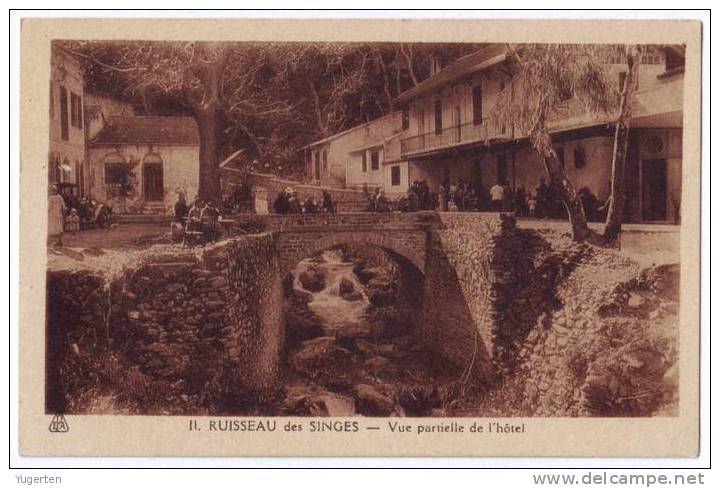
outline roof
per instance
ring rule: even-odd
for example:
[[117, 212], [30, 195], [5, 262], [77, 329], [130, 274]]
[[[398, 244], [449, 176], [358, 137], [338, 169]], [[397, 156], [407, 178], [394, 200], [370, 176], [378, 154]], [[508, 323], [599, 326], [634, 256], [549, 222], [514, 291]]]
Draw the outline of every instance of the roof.
[[230, 155], [219, 164], [219, 168], [222, 170], [237, 171], [241, 171], [235, 167], [230, 163], [240, 160], [240, 156], [241, 156], [245, 153], [245, 149], [241, 148]]
[[106, 124], [90, 143], [92, 145], [143, 144], [166, 145], [199, 145], [199, 138], [197, 126], [195, 119], [191, 117], [175, 116], [114, 116], [108, 118]]
[[460, 58], [450, 64], [435, 74], [427, 78], [412, 88], [400, 94], [397, 98], [397, 103], [405, 103], [423, 94], [457, 80], [472, 73], [482, 70], [500, 63], [504, 61], [507, 55], [507, 49], [504, 44], [490, 44], [470, 54]]
[[364, 123], [344, 130], [308, 144], [300, 148], [300, 150], [304, 150], [313, 147], [329, 142], [354, 131], [377, 123], [389, 118], [400, 116], [401, 112], [396, 110], [387, 114]]

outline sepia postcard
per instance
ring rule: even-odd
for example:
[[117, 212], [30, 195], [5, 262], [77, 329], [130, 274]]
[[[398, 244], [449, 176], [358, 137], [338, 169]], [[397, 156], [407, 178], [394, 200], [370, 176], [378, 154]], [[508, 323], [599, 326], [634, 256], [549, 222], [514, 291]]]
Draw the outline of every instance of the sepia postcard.
[[19, 366], [19, 443], [23, 456], [438, 456], [693, 457], [699, 445], [700, 22], [671, 20], [524, 20], [160, 19], [24, 19], [21, 28], [21, 196]]

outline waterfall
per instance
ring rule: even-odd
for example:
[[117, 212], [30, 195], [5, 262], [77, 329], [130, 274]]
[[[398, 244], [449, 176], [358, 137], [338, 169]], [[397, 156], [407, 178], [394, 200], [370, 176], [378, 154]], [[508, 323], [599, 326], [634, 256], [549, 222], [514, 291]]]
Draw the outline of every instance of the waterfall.
[[[343, 261], [342, 253], [336, 250], [331, 250], [322, 252], [320, 261], [316, 258], [309, 258], [301, 261], [292, 273], [294, 288], [312, 294], [312, 299], [307, 306], [324, 321], [326, 328], [330, 330], [349, 325], [363, 323], [365, 312], [369, 303], [362, 284], [353, 271], [354, 262]], [[326, 283], [325, 288], [317, 292], [310, 292], [304, 289], [299, 279], [300, 274], [311, 269], [313, 269], [323, 274]], [[340, 293], [340, 284], [344, 279], [352, 283], [353, 289], [363, 296], [359, 299], [350, 301], [342, 297]]]

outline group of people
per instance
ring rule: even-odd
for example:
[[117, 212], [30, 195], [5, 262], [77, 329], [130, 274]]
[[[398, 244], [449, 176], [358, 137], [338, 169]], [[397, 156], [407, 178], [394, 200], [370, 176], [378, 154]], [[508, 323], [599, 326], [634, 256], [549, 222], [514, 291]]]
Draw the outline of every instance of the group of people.
[[76, 195], [74, 186], [66, 184], [50, 185], [48, 204], [48, 227], [50, 236], [60, 236], [65, 232], [74, 234], [82, 228], [89, 225], [95, 225], [101, 228], [107, 224], [110, 217], [111, 209], [105, 205], [99, 204], [93, 200], [84, 196], [80, 197]]
[[335, 213], [336, 209], [330, 193], [324, 190], [322, 192], [322, 200], [318, 203], [311, 193], [303, 199], [298, 196], [298, 191], [289, 187], [279, 192], [273, 204], [273, 211], [277, 214], [294, 214]]
[[253, 196], [251, 185], [241, 182], [233, 185], [231, 191], [223, 195], [222, 208], [224, 214], [229, 214], [237, 212], [249, 211], [252, 207]]
[[[437, 194], [432, 191], [425, 180], [415, 180], [405, 195], [397, 201], [397, 209], [404, 212], [411, 212], [436, 209], [440, 211], [459, 212], [489, 211], [500, 212], [512, 212], [521, 217], [530, 217], [560, 219], [567, 219], [567, 212], [560, 193], [542, 179], [535, 191], [527, 190], [522, 186], [513, 189], [504, 179], [499, 181], [487, 189], [481, 184], [471, 184], [460, 178], [456, 183], [446, 180], [440, 184]], [[578, 192], [588, 220], [601, 220], [605, 205], [597, 199], [586, 186]], [[388, 211], [394, 204], [387, 199], [381, 189], [375, 189], [375, 193], [369, 198], [369, 211]]]
[[386, 196], [384, 190], [378, 187], [374, 189], [374, 190], [371, 196], [365, 188], [366, 199], [367, 199], [366, 211], [372, 212], [383, 213], [392, 211], [391, 203]]
[[203, 200], [199, 195], [194, 198], [192, 204], [188, 205], [184, 192], [178, 192], [178, 198], [174, 207], [175, 222], [173, 223], [172, 230], [173, 235], [178, 240], [188, 235], [196, 235], [201, 236], [203, 242], [216, 241], [220, 234], [220, 229], [218, 222], [221, 212], [212, 202]]

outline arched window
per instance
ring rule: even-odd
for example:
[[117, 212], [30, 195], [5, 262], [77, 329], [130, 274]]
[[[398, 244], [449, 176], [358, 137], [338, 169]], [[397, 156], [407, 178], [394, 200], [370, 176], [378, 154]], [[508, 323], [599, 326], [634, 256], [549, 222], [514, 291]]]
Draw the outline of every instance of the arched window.
[[144, 157], [143, 162], [145, 164], [162, 164], [163, 160], [162, 159], [158, 154], [154, 153], [149, 153]]

